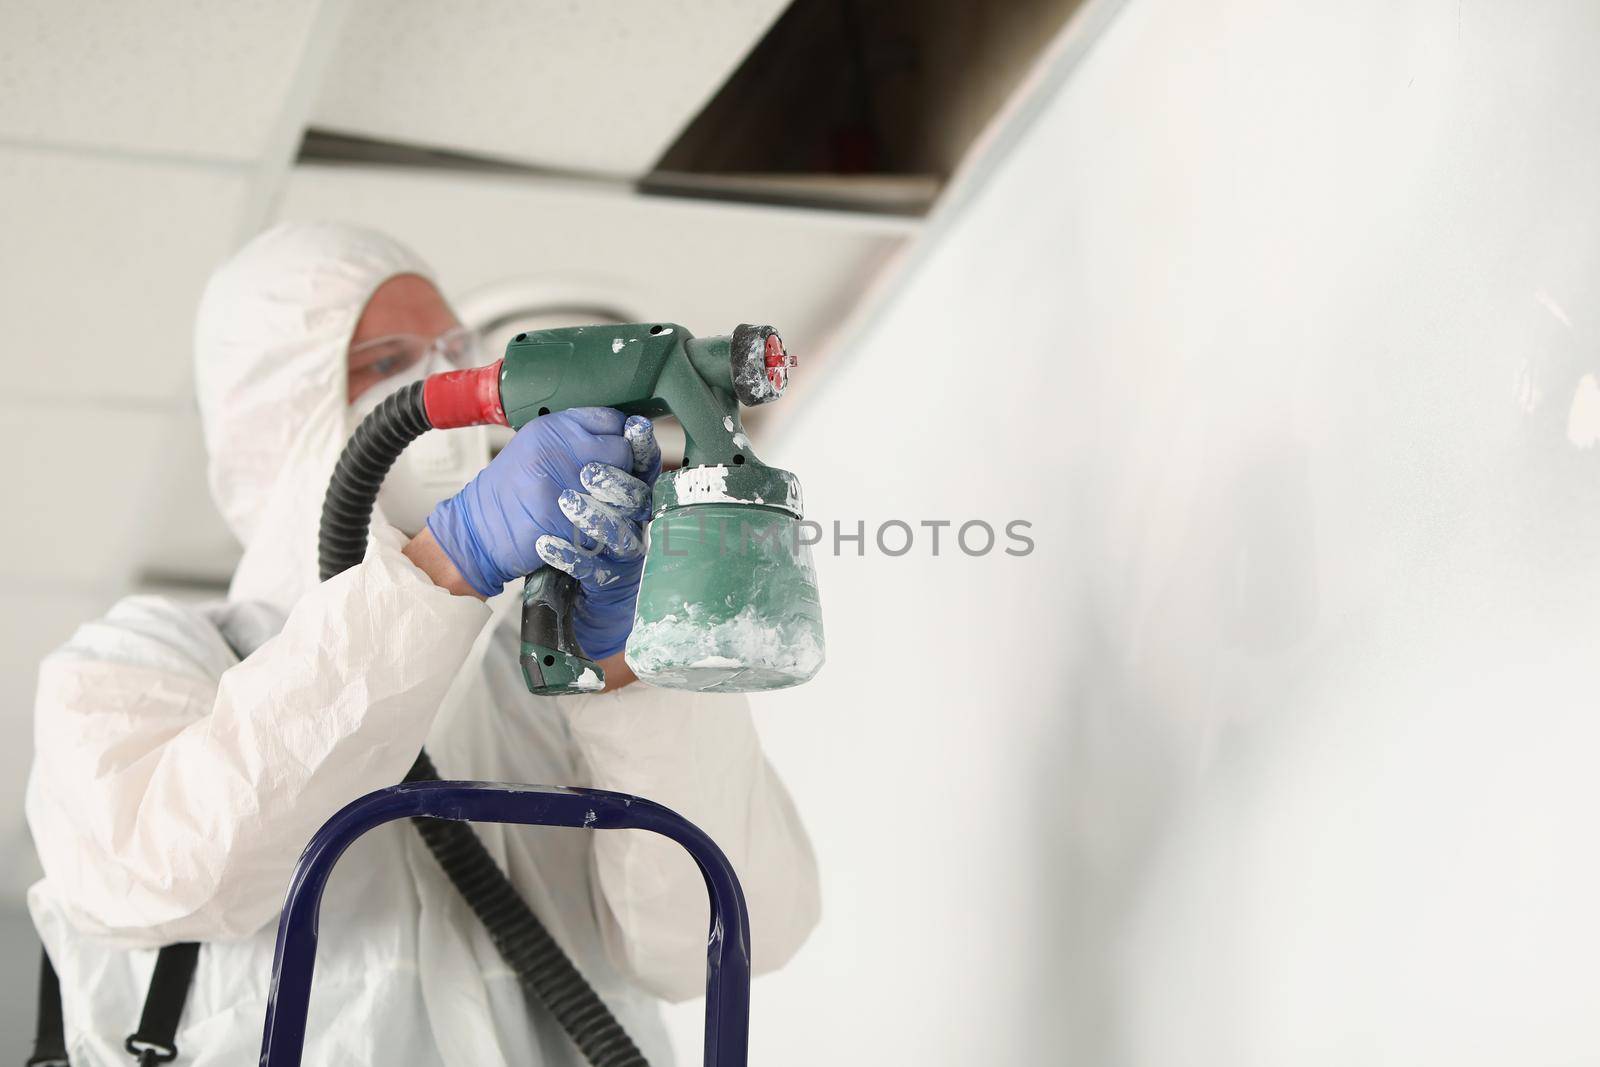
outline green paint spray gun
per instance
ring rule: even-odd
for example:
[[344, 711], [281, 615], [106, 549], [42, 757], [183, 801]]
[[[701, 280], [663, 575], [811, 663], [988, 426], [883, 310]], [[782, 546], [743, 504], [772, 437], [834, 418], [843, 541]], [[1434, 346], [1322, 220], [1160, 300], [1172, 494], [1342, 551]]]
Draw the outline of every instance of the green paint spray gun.
[[[408, 442], [428, 430], [497, 423], [517, 429], [541, 416], [573, 407], [602, 406], [649, 417], [675, 416], [687, 440], [682, 468], [662, 473], [654, 487], [647, 553], [626, 660], [639, 679], [656, 686], [714, 692], [780, 689], [811, 679], [824, 661], [823, 629], [808, 543], [800, 537], [801, 493], [794, 474], [760, 462], [740, 421], [740, 407], [770, 403], [784, 393], [793, 360], [771, 326], [740, 325], [731, 334], [697, 338], [673, 322], [559, 328], [515, 335], [502, 359], [485, 367], [437, 374], [396, 393], [365, 419], [345, 448], [325, 499], [319, 561], [325, 578], [361, 560], [373, 503], [384, 475]], [[580, 648], [571, 625], [578, 584], [563, 572], [543, 567], [526, 577], [523, 592], [520, 661], [532, 693], [551, 696], [603, 689], [603, 670]]]

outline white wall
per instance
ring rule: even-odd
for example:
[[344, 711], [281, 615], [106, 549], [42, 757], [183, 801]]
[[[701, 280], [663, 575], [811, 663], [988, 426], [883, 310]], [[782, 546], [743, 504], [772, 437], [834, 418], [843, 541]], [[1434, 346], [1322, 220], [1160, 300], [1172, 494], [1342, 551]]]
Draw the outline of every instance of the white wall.
[[752, 1062], [1188, 1064], [1594, 1062], [1600, 872], [1594, 859], [1597, 642], [1600, 389], [1600, 8], [1591, 1], [1131, 1], [1004, 163], [936, 233], [909, 282], [841, 357], [773, 456], [801, 473], [814, 520], [1031, 519], [1039, 549], [1026, 559], [927, 553], [820, 558], [831, 660], [813, 685], [761, 701], [761, 726], [810, 821], [825, 873], [825, 925], [791, 970], [758, 983]]

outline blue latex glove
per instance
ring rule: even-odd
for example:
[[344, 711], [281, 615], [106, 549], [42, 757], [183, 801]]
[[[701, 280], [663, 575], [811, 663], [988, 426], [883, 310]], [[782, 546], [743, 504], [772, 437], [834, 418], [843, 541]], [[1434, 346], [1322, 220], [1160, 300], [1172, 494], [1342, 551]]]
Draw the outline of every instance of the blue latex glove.
[[463, 577], [480, 595], [493, 596], [514, 578], [533, 571], [542, 564], [535, 546], [540, 534], [562, 534], [571, 527], [557, 505], [562, 490], [580, 490], [579, 471], [589, 462], [630, 466], [631, 450], [622, 436], [624, 416], [609, 408], [580, 408], [543, 416], [522, 427], [509, 443], [461, 492], [439, 504], [428, 517], [428, 529]]
[[[499, 593], [506, 583], [545, 564], [538, 542], [548, 536], [591, 563], [587, 568], [561, 567], [579, 579], [580, 593], [574, 615], [576, 635], [587, 654], [598, 660], [620, 650], [630, 628], [642, 560], [642, 529], [637, 519], [609, 525], [592, 517], [593, 509], [578, 500], [598, 505], [591, 488], [602, 483], [621, 484], [600, 471], [643, 484], [647, 518], [649, 488], [659, 471], [659, 454], [648, 419], [625, 416], [610, 408], [577, 408], [540, 417], [519, 430], [508, 446], [460, 492], [435, 507], [427, 525], [441, 548], [470, 586], [485, 597]], [[579, 532], [586, 528], [567, 513], [577, 513], [603, 537], [588, 542]], [[645, 482], [624, 473], [640, 463]]]
[[583, 492], [562, 491], [557, 505], [573, 526], [570, 538], [541, 534], [535, 546], [543, 562], [576, 577], [581, 589], [574, 611], [574, 633], [586, 653], [597, 660], [621, 651], [631, 630], [644, 560], [644, 525], [650, 515], [651, 489], [660, 471], [661, 457], [649, 419], [633, 415], [625, 423], [624, 436], [631, 448], [630, 472], [599, 462], [589, 463], [579, 472]]

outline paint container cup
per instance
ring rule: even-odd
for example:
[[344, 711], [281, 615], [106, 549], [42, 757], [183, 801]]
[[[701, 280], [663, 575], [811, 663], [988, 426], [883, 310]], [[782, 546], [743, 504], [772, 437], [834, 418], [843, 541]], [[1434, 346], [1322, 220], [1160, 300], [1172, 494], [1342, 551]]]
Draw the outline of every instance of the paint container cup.
[[[721, 502], [679, 503], [667, 474], [657, 486], [657, 513], [649, 527], [646, 558], [633, 629], [626, 647], [626, 662], [642, 681], [660, 687], [709, 692], [741, 692], [780, 689], [806, 682], [820, 669], [824, 658], [823, 630], [811, 549], [801, 536], [797, 491], [763, 496], [760, 504], [724, 493]], [[776, 506], [766, 502], [772, 498], [786, 502]]]

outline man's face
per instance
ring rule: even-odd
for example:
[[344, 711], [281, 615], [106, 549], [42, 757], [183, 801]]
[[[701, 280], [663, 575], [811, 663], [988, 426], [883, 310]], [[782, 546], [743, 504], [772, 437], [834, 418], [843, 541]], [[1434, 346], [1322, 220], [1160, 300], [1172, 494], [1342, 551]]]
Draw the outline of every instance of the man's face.
[[[430, 340], [459, 325], [459, 321], [432, 283], [417, 275], [400, 275], [386, 281], [376, 290], [364, 309], [351, 340], [351, 349], [376, 339], [411, 335]], [[350, 355], [347, 361], [347, 402], [354, 403], [359, 396], [385, 379], [408, 370], [412, 361], [407, 345], [372, 345]]]

